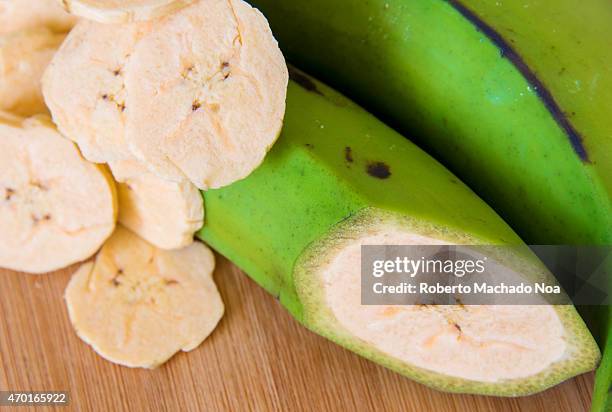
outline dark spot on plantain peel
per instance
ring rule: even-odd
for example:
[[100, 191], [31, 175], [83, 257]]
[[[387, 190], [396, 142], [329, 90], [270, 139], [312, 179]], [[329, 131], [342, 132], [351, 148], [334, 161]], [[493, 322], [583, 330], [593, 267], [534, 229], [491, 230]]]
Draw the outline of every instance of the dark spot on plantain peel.
[[386, 179], [391, 176], [391, 172], [389, 166], [383, 162], [378, 161], [376, 162], [371, 162], [366, 165], [366, 172], [371, 176], [380, 179]]
[[589, 163], [589, 158], [580, 133], [575, 129], [550, 92], [524, 60], [498, 32], [484, 21], [474, 12], [464, 5], [458, 0], [447, 0], [449, 4], [476, 27], [480, 31], [490, 39], [500, 50], [500, 56], [510, 61], [532, 87], [546, 108], [550, 113], [558, 125], [565, 133], [573, 149], [583, 162]]
[[346, 146], [344, 152], [344, 157], [347, 162], [352, 163], [354, 160], [352, 154], [352, 148], [348, 146]]
[[323, 95], [317, 87], [315, 83], [306, 75], [293, 68], [290, 66], [288, 66], [289, 78], [306, 90], [313, 93], [323, 96]]

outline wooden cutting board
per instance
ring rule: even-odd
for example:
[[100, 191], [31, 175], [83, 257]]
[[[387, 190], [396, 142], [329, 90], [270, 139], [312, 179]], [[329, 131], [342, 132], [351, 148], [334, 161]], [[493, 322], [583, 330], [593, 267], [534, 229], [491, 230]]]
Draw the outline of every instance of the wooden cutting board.
[[74, 267], [48, 275], [34, 276], [0, 270], [0, 390], [47, 390], [70, 391], [71, 406], [56, 410], [107, 411], [307, 411], [383, 411], [450, 412], [533, 411], [575, 412], [588, 411], [594, 374], [584, 375], [537, 395], [515, 399], [446, 394], [432, 390], [365, 360], [309, 332], [292, 319], [276, 301], [225, 259], [219, 258], [215, 277], [226, 305], [226, 315], [215, 332], [195, 351], [178, 355], [157, 370], [134, 370], [114, 365], [101, 359], [84, 343], [77, 338], [69, 323], [63, 300], [63, 291]]

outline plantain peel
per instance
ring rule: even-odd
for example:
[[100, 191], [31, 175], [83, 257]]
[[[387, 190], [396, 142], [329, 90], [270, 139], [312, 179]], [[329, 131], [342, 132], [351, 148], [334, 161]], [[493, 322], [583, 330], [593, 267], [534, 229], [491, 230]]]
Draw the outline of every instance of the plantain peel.
[[119, 200], [119, 222], [124, 226], [155, 246], [164, 249], [177, 249], [187, 246], [193, 242], [194, 233], [202, 227], [204, 216], [203, 197], [199, 191], [192, 183], [185, 181], [177, 183], [164, 180], [151, 173], [147, 169], [133, 159], [108, 163], [117, 183], [117, 189]]
[[3, 239], [0, 243], [0, 266], [15, 270], [33, 273], [49, 272], [88, 258], [95, 253], [112, 232], [115, 225], [117, 210], [115, 188], [107, 168], [89, 163], [82, 158], [75, 144], [60, 135], [46, 116], [23, 119], [5, 114], [0, 117], [0, 221]]
[[223, 315], [224, 306], [212, 277], [215, 262], [213, 253], [203, 244], [198, 242], [180, 250], [166, 251], [158, 249], [119, 225], [115, 232], [102, 249], [94, 261], [86, 263], [74, 274], [65, 291], [65, 297], [71, 321], [79, 337], [91, 346], [99, 355], [112, 362], [130, 367], [153, 368], [159, 366], [179, 351], [191, 351], [201, 344], [212, 332]]

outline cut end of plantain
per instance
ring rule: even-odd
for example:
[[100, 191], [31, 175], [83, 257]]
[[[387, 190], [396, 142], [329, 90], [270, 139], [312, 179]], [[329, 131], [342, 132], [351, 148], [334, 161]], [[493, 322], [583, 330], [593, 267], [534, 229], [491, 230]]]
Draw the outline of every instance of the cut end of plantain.
[[203, 197], [199, 190], [191, 183], [187, 181], [176, 183], [164, 180], [151, 173], [136, 161], [125, 160], [109, 163], [111, 170], [118, 183], [117, 188], [119, 199], [119, 222], [126, 227], [150, 243], [162, 249], [178, 249], [193, 244], [194, 233], [202, 227], [204, 215]]
[[101, 23], [110, 24], [127, 23], [138, 21], [145, 21], [163, 17], [192, 3], [197, 0], [86, 0], [62, 0], [61, 3], [66, 11], [76, 16]]
[[55, 33], [48, 29], [44, 28], [27, 29], [7, 34], [0, 34], [0, 110], [6, 110], [24, 117], [47, 112], [41, 89], [41, 79], [44, 71], [64, 39], [65, 35]]
[[0, 3], [0, 34], [4, 34], [21, 30], [33, 28], [46, 27], [56, 32], [68, 32], [76, 22], [76, 18], [65, 12], [62, 8], [59, 0], [34, 0], [30, 1], [18, 0], [2, 0]]
[[179, 351], [192, 351], [212, 333], [224, 313], [224, 306], [212, 277], [215, 263], [213, 253], [202, 243], [198, 242], [178, 251], [166, 251], [158, 249], [119, 225], [115, 232], [103, 247], [93, 263], [86, 263], [74, 274], [65, 292], [66, 301], [71, 322], [80, 338], [93, 347], [96, 352], [109, 361], [130, 367], [154, 368], [162, 364]]
[[55, 270], [86, 259], [93, 255], [113, 231], [116, 219], [117, 205], [114, 185], [106, 168], [89, 163], [82, 158], [75, 144], [61, 136], [46, 115], [24, 120], [16, 116], [1, 114], [0, 119], [0, 222], [2, 240], [0, 244], [0, 267], [32, 273], [43, 273]]
[[[446, 391], [508, 396], [526, 395], [544, 390], [569, 378], [596, 368], [600, 355], [597, 345], [574, 308], [569, 305], [405, 305], [365, 305], [361, 303], [361, 245], [418, 245], [477, 244], [478, 240], [451, 231], [373, 210], [369, 210], [339, 225], [334, 234], [310, 247], [297, 264], [296, 287], [305, 310], [305, 323], [314, 330], [345, 347], [433, 388]], [[533, 273], [515, 273], [527, 282], [542, 271], [539, 267], [533, 267]]]

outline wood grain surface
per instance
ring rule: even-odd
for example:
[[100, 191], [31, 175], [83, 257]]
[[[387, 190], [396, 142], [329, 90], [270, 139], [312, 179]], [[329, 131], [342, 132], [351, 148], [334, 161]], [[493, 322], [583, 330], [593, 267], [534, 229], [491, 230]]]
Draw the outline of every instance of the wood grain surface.
[[365, 360], [309, 332], [294, 321], [276, 301], [225, 259], [219, 257], [215, 277], [226, 305], [226, 313], [218, 328], [200, 347], [189, 353], [181, 353], [157, 370], [135, 370], [114, 365], [98, 357], [91, 348], [77, 338], [70, 325], [63, 300], [63, 291], [75, 267], [44, 276], [33, 276], [0, 270], [0, 390], [61, 390], [70, 392], [70, 405], [56, 410], [105, 411], [387, 411], [447, 412], [535, 411], [576, 412], [587, 411], [591, 396], [592, 374], [581, 376], [540, 394], [522, 398], [500, 398], [446, 394], [432, 390]]

